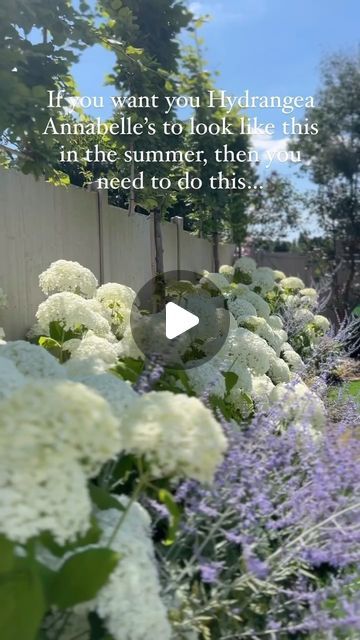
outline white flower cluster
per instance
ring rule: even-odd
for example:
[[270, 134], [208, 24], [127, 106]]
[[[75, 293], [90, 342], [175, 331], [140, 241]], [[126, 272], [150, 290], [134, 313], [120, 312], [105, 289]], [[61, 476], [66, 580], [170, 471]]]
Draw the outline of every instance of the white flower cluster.
[[39, 285], [42, 291], [47, 295], [54, 293], [65, 292], [72, 292], [83, 296], [86, 298], [92, 298], [95, 294], [98, 283], [96, 278], [90, 270], [84, 267], [77, 262], [63, 260], [59, 260], [52, 263], [47, 270], [40, 274], [39, 279]]
[[217, 396], [219, 398], [224, 398], [226, 391], [226, 386], [225, 379], [222, 373], [211, 363], [206, 363], [188, 370], [187, 372], [192, 388], [199, 397], [205, 394]]
[[[166, 609], [160, 597], [160, 587], [150, 529], [150, 518], [147, 512], [137, 503], [133, 503], [128, 511], [120, 527], [118, 527], [121, 512], [114, 509], [97, 512], [97, 518], [103, 531], [103, 542], [107, 543], [112, 536], [111, 548], [120, 553], [120, 559], [117, 567], [111, 574], [108, 582], [97, 595], [95, 601], [95, 609], [98, 614], [105, 622], [108, 631], [115, 640], [171, 640], [171, 629], [168, 619]], [[127, 507], [127, 500], [124, 496], [121, 500], [123, 507]]]
[[131, 310], [136, 298], [135, 292], [130, 288], [120, 284], [114, 283], [107, 283], [99, 288], [96, 293], [96, 298], [106, 310], [110, 313], [112, 329], [117, 337], [119, 338], [123, 337], [126, 328], [129, 324], [129, 321]]
[[326, 419], [326, 414], [324, 405], [321, 399], [314, 393], [300, 380], [296, 380], [288, 384], [281, 384], [276, 386], [272, 391], [270, 395], [271, 402], [281, 405], [282, 413], [285, 419], [286, 425], [290, 424], [301, 429], [306, 425], [310, 426], [315, 430], [319, 430], [325, 425]]
[[270, 396], [277, 387], [290, 382], [296, 373], [301, 373], [304, 367], [304, 363], [299, 355], [288, 342], [288, 334], [285, 330], [283, 318], [271, 310], [280, 308], [272, 303], [279, 300], [292, 307], [289, 314], [293, 319], [315, 335], [326, 330], [329, 326], [326, 318], [315, 316], [312, 311], [317, 299], [316, 290], [306, 287], [300, 278], [286, 278], [284, 273], [264, 267], [258, 267], [252, 258], [242, 257], [234, 264], [234, 275], [231, 280], [231, 271], [224, 266], [220, 271], [227, 274], [229, 285], [224, 293], [231, 316], [231, 327], [228, 338], [216, 359], [216, 366], [219, 371], [236, 373], [237, 381], [225, 397], [225, 402], [230, 403], [245, 418], [249, 413], [249, 396], [256, 407], [270, 407]]
[[128, 451], [138, 456], [143, 456], [154, 477], [175, 476], [185, 476], [204, 482], [211, 482], [217, 468], [221, 463], [227, 447], [227, 441], [219, 424], [208, 409], [196, 398], [164, 391], [162, 392], [151, 392], [142, 396], [130, 408], [122, 425], [122, 436]]
[[105, 370], [115, 366], [118, 360], [120, 350], [119, 343], [115, 340], [103, 338], [96, 335], [90, 330], [80, 339], [73, 339], [64, 343], [64, 350], [71, 352], [72, 363], [80, 361], [88, 364], [91, 368], [94, 362], [98, 364], [98, 370], [104, 369]]
[[71, 331], [81, 333], [84, 329], [91, 330], [97, 335], [104, 337], [109, 336], [111, 329], [108, 320], [101, 314], [101, 310], [94, 305], [95, 301], [91, 300], [85, 299], [74, 293], [68, 292], [60, 292], [52, 295], [45, 301], [40, 304], [36, 316], [40, 329], [47, 335], [49, 331], [49, 326], [51, 322], [57, 322], [62, 326], [65, 331]]
[[9, 342], [0, 346], [0, 357], [9, 359], [15, 366], [18, 372], [27, 377], [34, 378], [45, 378], [43, 379], [54, 378], [60, 379], [66, 377], [65, 371], [54, 357], [44, 349], [42, 349], [37, 346], [21, 340]]
[[[27, 380], [24, 385], [19, 372], [19, 378], [14, 380], [16, 389], [0, 401], [0, 489], [1, 493], [0, 514], [0, 531], [12, 540], [22, 542], [44, 531], [50, 531], [60, 544], [73, 539], [79, 534], [84, 534], [88, 528], [91, 509], [91, 505], [87, 489], [87, 479], [97, 473], [102, 465], [121, 451], [121, 440], [117, 422], [105, 400], [83, 385], [67, 381], [50, 381], [46, 379]], [[13, 367], [11, 362], [10, 375]]]
[[7, 397], [12, 395], [13, 392], [21, 387], [27, 383], [25, 378], [12, 361], [2, 355], [2, 348], [0, 344], [0, 400]]
[[[127, 512], [125, 518], [122, 511], [115, 509], [101, 510], [95, 509], [95, 518], [101, 530], [101, 536], [95, 547], [102, 548], [107, 547], [119, 554], [118, 564], [110, 575], [107, 582], [91, 601], [75, 606], [72, 610], [68, 610], [66, 619], [60, 618], [60, 626], [53, 614], [49, 615], [45, 622], [46, 636], [51, 640], [74, 640], [79, 637], [85, 640], [90, 637], [90, 627], [88, 621], [88, 614], [95, 611], [102, 620], [106, 629], [114, 640], [152, 640], [156, 638], [163, 640], [169, 640], [172, 636], [166, 608], [161, 598], [161, 590], [151, 534], [151, 517], [137, 501], [131, 504], [127, 496], [113, 496]], [[40, 549], [39, 559], [52, 570], [58, 571], [64, 562], [63, 558], [59, 559], [46, 550]], [[72, 557], [71, 551], [64, 558]]]

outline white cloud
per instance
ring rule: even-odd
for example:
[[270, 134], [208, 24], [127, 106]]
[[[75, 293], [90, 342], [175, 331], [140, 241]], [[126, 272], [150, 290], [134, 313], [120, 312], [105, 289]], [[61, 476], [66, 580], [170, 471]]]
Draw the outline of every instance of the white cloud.
[[251, 137], [252, 147], [258, 152], [260, 161], [266, 165], [268, 169], [270, 164], [271, 168], [275, 164], [285, 164], [276, 157], [276, 154], [283, 151], [287, 151], [287, 149], [289, 138], [283, 138], [277, 139], [272, 135], [268, 135], [258, 130], [252, 133]]
[[229, 0], [227, 2], [215, 0], [196, 0], [190, 3], [189, 8], [194, 14], [197, 17], [208, 14], [219, 24], [238, 22], [248, 22], [263, 16], [266, 12], [266, 0], [242, 0], [240, 9], [237, 7], [235, 2], [229, 7]]

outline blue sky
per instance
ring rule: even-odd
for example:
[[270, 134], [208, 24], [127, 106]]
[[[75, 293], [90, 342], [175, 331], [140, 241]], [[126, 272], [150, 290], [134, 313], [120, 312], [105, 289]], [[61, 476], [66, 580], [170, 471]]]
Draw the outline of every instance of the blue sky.
[[[319, 85], [321, 59], [335, 51], [354, 51], [360, 42], [360, 0], [243, 0], [189, 0], [188, 5], [197, 15], [210, 14], [212, 19], [200, 30], [205, 41], [204, 50], [209, 70], [221, 72], [217, 82], [218, 87], [233, 95], [241, 95], [246, 88], [254, 95], [313, 95]], [[102, 86], [104, 77], [112, 67], [113, 55], [98, 46], [86, 51], [73, 71], [80, 91], [83, 95], [100, 95], [109, 96], [114, 94], [114, 88]], [[286, 148], [286, 140], [281, 131], [281, 122], [285, 117], [277, 110], [268, 111], [262, 109], [249, 113], [273, 121], [276, 125], [276, 132], [271, 141], [260, 135], [253, 140], [261, 154], [265, 148], [280, 149]], [[272, 168], [294, 177], [295, 169], [277, 162]], [[308, 186], [307, 181], [295, 179], [298, 185]], [[301, 117], [301, 111], [297, 110], [296, 115]]]

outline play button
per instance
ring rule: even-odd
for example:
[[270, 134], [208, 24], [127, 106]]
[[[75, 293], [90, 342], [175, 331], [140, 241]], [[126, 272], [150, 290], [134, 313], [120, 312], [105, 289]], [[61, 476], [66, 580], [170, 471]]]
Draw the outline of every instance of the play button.
[[170, 341], [185, 333], [199, 324], [200, 320], [198, 316], [186, 310], [174, 303], [171, 302], [166, 304], [166, 336]]
[[187, 271], [166, 272], [161, 279], [154, 278], [147, 282], [138, 292], [131, 314], [130, 321], [132, 337], [145, 359], [157, 359], [164, 367], [174, 369], [190, 369], [209, 361], [216, 355], [223, 345], [228, 335], [230, 319], [222, 292], [210, 280], [199, 274]]

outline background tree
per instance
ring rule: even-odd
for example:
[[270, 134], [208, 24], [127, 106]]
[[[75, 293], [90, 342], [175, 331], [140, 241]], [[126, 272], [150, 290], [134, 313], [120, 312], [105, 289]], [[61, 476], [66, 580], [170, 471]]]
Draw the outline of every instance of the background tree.
[[64, 89], [73, 94], [74, 88], [70, 73], [70, 67], [78, 58], [77, 52], [93, 42], [95, 37], [92, 25], [92, 19], [88, 4], [80, 1], [79, 12], [66, 0], [50, 0], [43, 2], [36, 0], [2, 0], [0, 7], [0, 162], [9, 165], [15, 165], [26, 173], [31, 172], [39, 175], [52, 173], [52, 161], [55, 160], [52, 137], [40, 135], [49, 118], [48, 99], [48, 91]]
[[253, 191], [251, 204], [248, 210], [249, 222], [248, 230], [257, 243], [263, 245], [269, 241], [273, 242], [275, 241], [279, 242], [288, 236], [289, 232], [295, 229], [299, 223], [301, 207], [304, 203], [304, 198], [295, 188], [292, 181], [280, 175], [276, 171], [272, 171], [270, 175], [263, 181], [261, 190]]
[[211, 238], [213, 246], [213, 258], [215, 271], [219, 270], [219, 239], [230, 239], [239, 246], [246, 235], [247, 218], [246, 211], [249, 200], [248, 190], [234, 191], [223, 189], [210, 189], [209, 182], [211, 177], [221, 172], [225, 178], [230, 177], [245, 178], [250, 182], [255, 180], [255, 174], [248, 163], [220, 163], [216, 161], [215, 151], [227, 144], [229, 151], [248, 151], [250, 144], [249, 137], [240, 133], [241, 122], [244, 117], [239, 113], [226, 114], [226, 110], [220, 108], [208, 109], [209, 91], [216, 91], [213, 76], [206, 70], [201, 51], [202, 41], [194, 30], [194, 44], [185, 48], [182, 63], [182, 72], [180, 76], [181, 93], [200, 99], [200, 108], [194, 109], [192, 115], [195, 127], [201, 122], [208, 127], [213, 123], [221, 125], [224, 118], [233, 126], [234, 135], [229, 136], [221, 134], [215, 136], [210, 133], [187, 135], [185, 139], [186, 148], [195, 152], [203, 151], [207, 162], [206, 166], [199, 163], [184, 167], [192, 177], [200, 178], [202, 184], [202, 188], [190, 190], [186, 198], [194, 225], [198, 229], [201, 236]]
[[[318, 188], [310, 201], [311, 210], [316, 214], [320, 223], [326, 234], [332, 239], [331, 252], [333, 259], [333, 269], [332, 290], [338, 309], [342, 314], [351, 310], [359, 296], [359, 280], [357, 276], [360, 253], [360, 200], [359, 196], [360, 162], [360, 54], [352, 56], [348, 55], [334, 55], [324, 62], [322, 73], [322, 87], [317, 96], [317, 107], [307, 111], [306, 116], [310, 124], [318, 122], [319, 134], [315, 136], [299, 136], [292, 146], [302, 152], [304, 170], [308, 172]], [[344, 282], [340, 279], [338, 266], [341, 261], [347, 268], [347, 274]]]
[[[165, 95], [176, 95], [176, 87], [170, 80], [177, 73], [180, 53], [177, 37], [189, 23], [192, 16], [181, 0], [155, 0], [145, 3], [140, 0], [100, 0], [100, 10], [105, 20], [102, 31], [112, 47], [115, 41], [125, 46], [125, 51], [121, 47], [116, 49], [117, 59], [113, 70], [108, 79], [122, 94], [138, 97], [154, 95], [158, 97], [158, 108], [120, 109], [114, 118], [130, 116], [133, 122], [153, 122], [156, 127], [156, 134], [152, 136], [145, 135], [137, 137], [119, 139], [119, 145], [132, 151], [143, 150], [167, 150], [176, 149], [180, 142], [175, 135], [164, 136], [163, 125], [165, 119], [169, 122], [175, 122], [177, 115], [174, 108], [164, 117], [167, 106]], [[155, 236], [157, 274], [162, 274], [164, 270], [162, 240], [160, 223], [165, 210], [172, 200], [174, 192], [160, 189], [157, 191], [146, 189], [138, 196], [138, 203], [148, 209], [153, 211]], [[132, 165], [132, 176], [144, 171], [145, 180], [153, 175], [159, 178], [171, 177], [177, 167], [169, 163], [143, 164]], [[136, 60], [129, 59], [128, 54], [139, 56]], [[133, 200], [131, 207], [132, 211], [136, 203]], [[135, 196], [132, 191], [130, 198]]]

